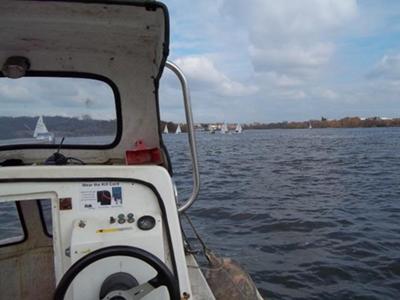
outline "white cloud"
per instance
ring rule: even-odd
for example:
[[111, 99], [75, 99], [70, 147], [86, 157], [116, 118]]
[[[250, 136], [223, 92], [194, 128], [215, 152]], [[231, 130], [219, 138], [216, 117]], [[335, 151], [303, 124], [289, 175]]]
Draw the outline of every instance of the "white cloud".
[[386, 79], [390, 80], [399, 81], [400, 79], [400, 54], [392, 54], [390, 55], [384, 55], [381, 59], [367, 76], [368, 78], [373, 79]]
[[280, 88], [284, 89], [297, 87], [303, 85], [304, 81], [298, 78], [292, 77], [285, 74], [280, 74], [276, 72], [272, 71], [268, 72], [262, 73], [258, 73], [255, 77], [257, 84], [261, 86], [262, 85], [266, 85], [271, 88]]
[[356, 17], [358, 13], [356, 0], [305, 0], [301, 1], [283, 0], [278, 1], [272, 0], [253, 0], [249, 1], [231, 0], [225, 0], [221, 8], [221, 13], [227, 15], [240, 24], [247, 33], [249, 38], [248, 52], [256, 72], [272, 72], [289, 75], [295, 74], [299, 77], [317, 75], [321, 67], [328, 63], [335, 51], [335, 44], [330, 40], [337, 31], [345, 28], [347, 23]]
[[330, 89], [322, 89], [319, 93], [319, 95], [323, 98], [331, 100], [336, 99], [338, 98], [338, 94], [334, 91]]
[[237, 0], [225, 0], [221, 8], [221, 13], [230, 15], [235, 21], [244, 25], [248, 30], [252, 38], [252, 42], [258, 44], [267, 44], [270, 42], [269, 38], [274, 38], [273, 42], [278, 40], [320, 38], [322, 33], [342, 28], [343, 24], [358, 15], [358, 8], [356, 0], [304, 0], [300, 1], [286, 0], [251, 0], [247, 1]]
[[281, 93], [281, 97], [286, 98], [284, 99], [294, 100], [298, 100], [305, 99], [307, 96], [306, 92], [302, 90], [282, 90]]
[[15, 116], [35, 116], [44, 114], [49, 115], [60, 115], [79, 116], [83, 114], [87, 114], [99, 119], [110, 119], [115, 118], [115, 102], [112, 90], [107, 84], [96, 80], [75, 78], [58, 78], [24, 77], [16, 80], [14, 79], [2, 78], [0, 81], [0, 96], [2, 104], [9, 103], [8, 107], [3, 107], [3, 114]]
[[245, 84], [231, 79], [216, 67], [212, 60], [205, 56], [188, 56], [176, 59], [176, 63], [180, 66], [194, 86], [197, 87], [209, 89], [218, 94], [225, 96], [229, 96], [233, 97], [251, 95], [258, 91], [257, 86], [250, 84]]
[[254, 67], [257, 72], [263, 72], [273, 70], [276, 72], [301, 75], [305, 75], [324, 64], [328, 61], [334, 50], [334, 46], [330, 43], [317, 43], [310, 47], [298, 45], [275, 46], [264, 48], [257, 48], [254, 46], [250, 46], [250, 54], [254, 63]]
[[11, 79], [3, 78], [1, 83], [0, 84], [0, 97], [5, 100], [8, 99], [14, 101], [26, 101], [29, 99], [30, 93], [27, 87], [21, 86], [17, 86], [16, 85], [11, 83], [15, 83], [15, 79]]

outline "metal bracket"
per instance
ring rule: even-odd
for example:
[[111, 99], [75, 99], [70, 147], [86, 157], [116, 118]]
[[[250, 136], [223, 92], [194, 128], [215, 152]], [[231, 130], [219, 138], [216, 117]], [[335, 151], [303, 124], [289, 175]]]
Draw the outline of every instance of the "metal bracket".
[[191, 196], [184, 203], [179, 206], [178, 211], [181, 213], [185, 211], [193, 204], [197, 197], [200, 189], [200, 177], [198, 165], [198, 161], [196, 143], [194, 125], [192, 112], [191, 105], [189, 88], [184, 74], [177, 65], [172, 62], [168, 61], [166, 63], [166, 67], [172, 71], [178, 78], [181, 84], [185, 109], [185, 113], [188, 131], [188, 139], [190, 148], [192, 165], [193, 177], [193, 187]]

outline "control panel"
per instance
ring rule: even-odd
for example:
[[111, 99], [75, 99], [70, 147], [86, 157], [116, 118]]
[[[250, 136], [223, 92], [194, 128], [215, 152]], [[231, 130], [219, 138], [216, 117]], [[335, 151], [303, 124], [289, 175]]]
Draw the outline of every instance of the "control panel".
[[[79, 299], [96, 300], [105, 298], [99, 295], [107, 295], [111, 285], [117, 280], [131, 283], [145, 284], [156, 276], [155, 265], [167, 267], [178, 279], [180, 291], [192, 295], [177, 206], [171, 177], [165, 169], [157, 166], [96, 166], [24, 166], [7, 169], [2, 178], [15, 178], [15, 183], [5, 185], [0, 196], [7, 200], [24, 199], [50, 199], [51, 204], [55, 278], [57, 286], [64, 286], [69, 275], [76, 272], [65, 297], [66, 300]], [[168, 292], [163, 285], [141, 299], [168, 299]], [[143, 257], [153, 257], [153, 264]], [[114, 248], [128, 252], [111, 252]], [[91, 263], [82, 267], [82, 262]], [[136, 256], [131, 253], [136, 249]], [[91, 260], [80, 260], [85, 257]]]
[[[145, 250], [156, 256], [162, 261], [168, 263], [168, 253], [165, 233], [160, 206], [156, 195], [147, 187], [142, 184], [114, 182], [85, 182], [77, 184], [71, 193], [71, 197], [60, 199], [60, 206], [59, 219], [61, 231], [62, 245], [64, 252], [64, 261], [66, 266], [71, 265], [87, 254], [104, 247], [119, 245], [132, 246]], [[122, 272], [131, 274], [139, 282], [145, 282], [156, 275], [151, 267], [136, 259], [125, 257], [110, 257], [97, 262], [83, 270], [74, 281], [72, 285], [72, 291], [74, 299], [93, 299], [93, 290], [100, 290], [104, 279], [114, 274]], [[158, 290], [150, 297], [155, 297], [157, 293], [166, 293], [163, 289]]]

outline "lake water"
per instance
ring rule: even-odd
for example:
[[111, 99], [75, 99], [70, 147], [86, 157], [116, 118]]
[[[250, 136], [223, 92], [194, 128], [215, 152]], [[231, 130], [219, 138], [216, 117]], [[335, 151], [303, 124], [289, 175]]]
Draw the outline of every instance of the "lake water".
[[[400, 291], [400, 128], [372, 128], [364, 129], [260, 130], [228, 135], [201, 133], [197, 135], [202, 184], [199, 199], [188, 212], [209, 247], [222, 255], [232, 257], [243, 264], [251, 274], [262, 294], [269, 299], [399, 299]], [[164, 135], [174, 167], [175, 178], [181, 198], [189, 196], [191, 185], [191, 173], [186, 135]]]
[[[268, 299], [399, 299], [400, 291], [400, 128], [373, 128], [363, 129], [261, 130], [228, 135], [201, 133], [197, 135], [202, 185], [199, 199], [188, 212], [207, 245], [221, 255], [231, 257], [243, 264], [251, 274], [262, 294]], [[174, 176], [181, 198], [185, 199], [190, 194], [192, 176], [186, 134], [164, 136], [174, 167]], [[4, 221], [0, 226], [0, 238], [19, 234], [10, 224], [16, 218], [4, 206], [1, 216]], [[191, 238], [194, 247], [200, 249], [199, 245]]]

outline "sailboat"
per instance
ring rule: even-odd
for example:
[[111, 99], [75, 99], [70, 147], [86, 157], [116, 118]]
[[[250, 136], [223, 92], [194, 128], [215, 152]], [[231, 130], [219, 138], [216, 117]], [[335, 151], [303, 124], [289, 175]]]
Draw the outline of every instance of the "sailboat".
[[228, 132], [228, 127], [226, 123], [224, 123], [221, 127], [221, 133], [224, 134]]
[[50, 142], [52, 142], [54, 138], [54, 135], [48, 131], [48, 130], [43, 120], [43, 118], [44, 117], [40, 116], [36, 124], [35, 129], [33, 135], [33, 137], [37, 139], [38, 140], [47, 140]]
[[169, 132], [167, 124], [166, 124], [164, 128], [164, 129], [163, 133], [166, 134], [170, 133]]
[[235, 129], [235, 132], [238, 133], [242, 133], [242, 128], [240, 124], [238, 123]]
[[181, 129], [180, 125], [179, 123], [176, 129], [175, 134], [180, 134], [182, 132]]
[[311, 129], [312, 129], [312, 125], [310, 121], [309, 120], [309, 124], [308, 128]]

